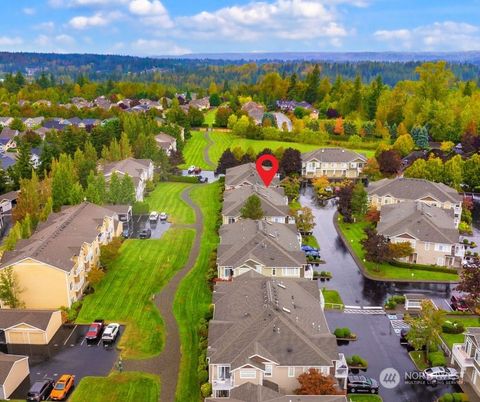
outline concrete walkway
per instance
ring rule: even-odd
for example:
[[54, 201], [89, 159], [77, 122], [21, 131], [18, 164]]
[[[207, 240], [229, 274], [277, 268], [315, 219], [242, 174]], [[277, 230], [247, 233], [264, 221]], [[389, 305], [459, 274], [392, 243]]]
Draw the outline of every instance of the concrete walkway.
[[199, 254], [200, 242], [203, 230], [203, 216], [201, 210], [191, 199], [189, 194], [193, 187], [188, 187], [182, 192], [181, 197], [195, 212], [196, 217], [195, 224], [191, 226], [195, 229], [196, 233], [194, 241], [187, 263], [153, 299], [164, 321], [165, 333], [165, 344], [162, 353], [154, 358], [143, 360], [129, 360], [124, 362], [125, 369], [131, 371], [141, 371], [146, 372], [160, 376], [161, 386], [161, 391], [160, 400], [163, 402], [174, 402], [181, 357], [180, 344], [178, 326], [173, 311], [173, 303], [177, 289], [181, 281], [192, 268], [195, 264]]
[[211, 146], [215, 144], [214, 143], [210, 137], [209, 134], [209, 130], [205, 131], [204, 136], [207, 142], [207, 146], [203, 149], [203, 157], [206, 164], [210, 165], [211, 168], [214, 169], [216, 168], [216, 163], [215, 163], [210, 159], [209, 154], [208, 152]]

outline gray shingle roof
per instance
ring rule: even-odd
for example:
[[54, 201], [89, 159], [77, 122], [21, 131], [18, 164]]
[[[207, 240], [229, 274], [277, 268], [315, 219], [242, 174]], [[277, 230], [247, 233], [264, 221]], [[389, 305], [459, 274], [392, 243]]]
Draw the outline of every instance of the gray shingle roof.
[[249, 196], [256, 194], [260, 198], [262, 209], [264, 212], [264, 216], [288, 216], [290, 211], [283, 188], [265, 188], [264, 186], [250, 185], [241, 188], [226, 190], [224, 194], [224, 199], [222, 211], [222, 215], [229, 216], [240, 216], [240, 211]]
[[16, 309], [0, 309], [0, 329], [5, 329], [21, 323], [24, 323], [36, 328], [43, 330], [46, 330], [53, 314], [56, 310], [38, 310]]
[[328, 163], [332, 162], [343, 163], [349, 162], [360, 161], [366, 162], [367, 158], [363, 155], [352, 151], [341, 148], [322, 148], [317, 150], [316, 150], [302, 154], [302, 162], [308, 162], [314, 159], [319, 161]]
[[[247, 163], [226, 170], [225, 179], [225, 185], [229, 187], [245, 185], [255, 185], [264, 186], [263, 182], [259, 176], [257, 172], [256, 167], [254, 163]], [[269, 187], [274, 187], [279, 185], [279, 181], [277, 177], [275, 177]]]
[[0, 352], [0, 385], [3, 385], [9, 374], [12, 369], [13, 365], [18, 361], [26, 358], [26, 356], [6, 354]]
[[218, 283], [215, 288], [214, 296], [215, 310], [214, 317], [209, 326], [209, 345], [207, 353], [211, 364], [230, 363], [232, 370], [245, 365], [263, 366], [261, 361], [251, 356], [258, 355], [267, 358], [283, 366], [331, 366], [333, 360], [338, 359], [337, 347], [335, 337], [331, 334], [320, 305], [319, 287], [315, 282], [303, 279], [282, 279], [281, 281], [264, 277], [252, 270], [235, 278], [230, 282]]
[[263, 264], [268, 267], [300, 267], [306, 264], [305, 254], [301, 250], [297, 235], [297, 230], [295, 225], [276, 223], [272, 223], [264, 221], [255, 221], [247, 219], [238, 221], [232, 224], [224, 225], [220, 228], [220, 233], [221, 241], [217, 253], [217, 262], [219, 266], [230, 266], [237, 267], [251, 260]]
[[40, 223], [33, 235], [28, 239], [18, 241], [15, 250], [6, 252], [1, 260], [0, 269], [7, 267], [24, 258], [32, 258], [69, 272], [74, 266], [72, 259], [79, 251], [84, 242], [91, 243], [98, 234], [98, 227], [102, 224], [105, 217], [115, 215], [117, 211], [112, 211], [106, 206], [99, 206], [85, 202], [81, 204], [65, 208], [60, 213], [52, 213], [45, 222]]
[[443, 203], [444, 202], [449, 201], [453, 203], [457, 203], [462, 201], [462, 196], [454, 189], [442, 183], [437, 183], [422, 179], [408, 178], [397, 178], [393, 179], [383, 179], [369, 184], [367, 191], [369, 195], [373, 195], [384, 196], [389, 195], [396, 198], [415, 201], [427, 197], [432, 197]]
[[124, 160], [114, 162], [107, 164], [103, 167], [103, 171], [104, 175], [108, 175], [114, 172], [120, 172], [123, 174], [127, 174], [134, 179], [139, 179], [143, 171], [149, 167], [149, 164], [153, 162], [149, 159], [139, 159], [129, 158]]
[[382, 207], [380, 220], [377, 226], [378, 233], [388, 237], [396, 236], [407, 233], [422, 241], [427, 242], [449, 244], [459, 243], [459, 233], [455, 226], [453, 210], [447, 210], [425, 204], [426, 203], [409, 201], [397, 204], [387, 205]]

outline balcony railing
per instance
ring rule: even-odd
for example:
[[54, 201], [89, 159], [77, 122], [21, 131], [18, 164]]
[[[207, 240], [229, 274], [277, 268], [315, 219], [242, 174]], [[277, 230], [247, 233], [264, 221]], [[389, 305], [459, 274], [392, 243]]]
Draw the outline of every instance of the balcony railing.
[[453, 356], [461, 368], [472, 367], [473, 367], [473, 363], [474, 361], [473, 357], [470, 357], [466, 351], [463, 342], [462, 344], [456, 343], [458, 344], [453, 344], [453, 346], [452, 350]]
[[227, 378], [225, 379], [217, 379], [213, 380], [212, 385], [212, 389], [215, 390], [231, 390], [234, 386], [233, 378]]
[[335, 378], [347, 378], [348, 376], [348, 368], [346, 360], [344, 354], [340, 353], [339, 354], [339, 360], [335, 360]]

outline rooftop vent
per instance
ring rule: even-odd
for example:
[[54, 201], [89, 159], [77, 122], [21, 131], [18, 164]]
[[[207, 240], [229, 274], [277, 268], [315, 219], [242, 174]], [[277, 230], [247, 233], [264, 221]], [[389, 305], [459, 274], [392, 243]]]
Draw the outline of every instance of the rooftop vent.
[[284, 307], [283, 306], [282, 310], [287, 313], [291, 313], [291, 310]]
[[281, 289], [286, 289], [286, 286], [282, 283], [278, 283], [278, 287], [283, 288]]

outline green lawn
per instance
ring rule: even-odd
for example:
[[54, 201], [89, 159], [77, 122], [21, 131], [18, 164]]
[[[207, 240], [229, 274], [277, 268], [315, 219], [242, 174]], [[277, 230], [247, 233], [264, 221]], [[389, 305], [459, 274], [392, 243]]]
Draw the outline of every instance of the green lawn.
[[[437, 272], [393, 266], [387, 263], [377, 264], [368, 261], [364, 261], [364, 265], [370, 275], [379, 278], [408, 280], [415, 281], [459, 281], [458, 275], [449, 273]], [[368, 225], [368, 222], [363, 221], [351, 224], [345, 224], [339, 215], [338, 220], [339, 226], [351, 246], [358, 257], [363, 260], [364, 258], [364, 252], [360, 241], [365, 237], [364, 230]]]
[[352, 394], [348, 394], [347, 397], [348, 400], [354, 402], [381, 402], [384, 400], [378, 395], [364, 395]]
[[211, 109], [205, 113], [205, 118], [204, 122], [210, 126], [211, 126], [214, 124], [216, 116], [217, 109], [216, 108], [212, 108], [214, 109]]
[[[480, 327], [480, 317], [474, 317], [470, 316], [466, 317], [462, 317], [461, 315], [449, 316], [446, 319], [452, 321], [456, 320], [461, 321], [464, 325], [465, 329], [469, 327]], [[442, 337], [445, 341], [451, 350], [454, 343], [463, 343], [465, 337], [463, 333], [459, 334], [452, 334], [442, 333]]]
[[193, 201], [201, 207], [204, 217], [204, 230], [201, 240], [201, 247], [199, 257], [194, 267], [182, 281], [177, 291], [174, 304], [174, 313], [179, 324], [182, 352], [182, 357], [176, 395], [176, 401], [180, 402], [187, 401], [196, 401], [200, 399], [197, 371], [199, 355], [197, 325], [200, 319], [204, 317], [209, 308], [212, 295], [205, 278], [208, 270], [208, 264], [211, 253], [217, 246], [219, 240], [215, 230], [215, 226], [220, 207], [219, 192], [219, 183], [215, 183], [207, 185], [196, 186], [191, 193]]
[[157, 376], [144, 373], [136, 372], [125, 372], [123, 373], [113, 373], [106, 377], [86, 377], [82, 379], [69, 400], [71, 402], [115, 402], [119, 401], [126, 402], [135, 402], [139, 401], [146, 402], [157, 402], [160, 394], [160, 382]]
[[311, 235], [307, 235], [309, 236], [302, 236], [302, 245], [308, 245], [315, 248], [320, 249], [320, 247], [317, 240], [315, 236]]
[[187, 141], [185, 146], [183, 150], [183, 155], [185, 160], [184, 164], [179, 166], [180, 168], [185, 169], [192, 165], [199, 167], [206, 170], [214, 170], [216, 166], [210, 166], [204, 159], [204, 151], [207, 147], [207, 141], [205, 137], [205, 132], [193, 131], [191, 133], [191, 138]]
[[343, 301], [338, 291], [337, 290], [322, 288], [322, 293], [324, 297], [325, 303], [338, 304], [343, 304]]
[[194, 230], [181, 228], [171, 228], [158, 240], [126, 240], [121, 248], [119, 256], [102, 281], [95, 288], [95, 292], [85, 297], [83, 305], [77, 320], [78, 323], [87, 324], [98, 318], [102, 318], [110, 322], [118, 322], [126, 325], [126, 329], [118, 345], [122, 348], [122, 355], [126, 358], [147, 358], [160, 353], [164, 344], [163, 321], [157, 309], [151, 301], [152, 295], [160, 291], [163, 286], [169, 281], [176, 271], [182, 268], [187, 260], [194, 237]]
[[145, 201], [148, 203], [151, 211], [166, 212], [169, 217], [169, 221], [179, 224], [192, 224], [195, 220], [194, 212], [181, 198], [181, 194], [186, 188], [192, 185], [188, 183], [159, 183], [153, 192], [149, 194]]
[[414, 363], [417, 369], [422, 371], [429, 367], [431, 367], [430, 366], [426, 360], [425, 352], [423, 351], [412, 351], [408, 353], [410, 357]]

